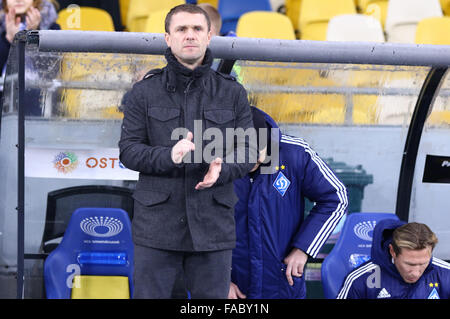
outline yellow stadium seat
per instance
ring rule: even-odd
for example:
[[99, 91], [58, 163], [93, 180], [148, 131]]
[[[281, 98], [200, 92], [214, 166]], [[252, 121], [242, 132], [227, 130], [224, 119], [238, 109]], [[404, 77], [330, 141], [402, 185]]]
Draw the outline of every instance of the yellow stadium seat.
[[450, 16], [450, 0], [440, 0], [441, 5], [443, 12], [446, 16]]
[[362, 14], [369, 15], [377, 19], [381, 24], [384, 27], [386, 19], [389, 0], [358, 0], [358, 7]]
[[292, 23], [296, 35], [298, 38], [299, 32], [299, 20], [301, 4], [301, 0], [285, 0], [286, 14], [288, 16]]
[[450, 45], [450, 17], [436, 17], [432, 18], [427, 18], [422, 20], [418, 23], [415, 38], [415, 43], [422, 44], [446, 45]]
[[129, 7], [130, 0], [119, 0], [119, 2], [121, 21], [122, 25], [126, 27], [124, 28], [127, 29], [126, 26], [127, 22], [127, 18]]
[[70, 30], [93, 31], [115, 31], [113, 20], [108, 12], [102, 9], [89, 7], [80, 7], [74, 8], [68, 7], [63, 9], [58, 13], [58, 17], [57, 22], [61, 27], [62, 30]]
[[335, 16], [343, 14], [356, 14], [356, 9], [353, 0], [302, 0], [299, 22], [300, 28], [300, 38], [303, 40], [326, 40], [327, 28], [329, 20]]
[[385, 28], [388, 42], [405, 43], [415, 43], [415, 36], [417, 28], [417, 24], [424, 19], [434, 17], [442, 17], [443, 15], [441, 5], [439, 0], [390, 0], [388, 6]]
[[218, 0], [198, 0], [197, 3], [198, 4], [206, 3], [210, 4], [216, 8], [217, 10], [218, 6]]
[[145, 27], [144, 32], [153, 33], [165, 33], [165, 18], [167, 14], [170, 11], [167, 9], [163, 9], [165, 10], [160, 10], [152, 13], [148, 16]]
[[153, 12], [165, 9], [170, 9], [175, 6], [186, 3], [182, 0], [166, 0], [162, 1], [150, 0], [130, 0], [130, 1], [127, 19], [127, 25], [128, 31], [133, 32], [144, 32], [146, 25], [148, 16]]
[[268, 11], [252, 11], [242, 15], [239, 19], [237, 24], [236, 33], [238, 37], [260, 38], [273, 39], [295, 40], [296, 39], [292, 23], [288, 17], [280, 13]]
[[130, 299], [129, 278], [124, 276], [92, 276], [78, 275], [73, 278], [74, 283], [71, 292], [71, 299]]

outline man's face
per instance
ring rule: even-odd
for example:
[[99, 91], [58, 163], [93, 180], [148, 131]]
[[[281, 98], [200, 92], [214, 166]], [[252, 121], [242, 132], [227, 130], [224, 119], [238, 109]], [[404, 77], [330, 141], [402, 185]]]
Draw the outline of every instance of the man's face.
[[165, 39], [172, 52], [179, 62], [192, 69], [201, 64], [203, 60], [206, 51], [211, 39], [211, 32], [208, 30], [207, 21], [204, 15], [199, 13], [194, 14], [186, 12], [179, 12], [172, 16], [170, 24], [169, 33], [165, 33]]
[[390, 244], [390, 253], [393, 258], [395, 266], [403, 279], [406, 283], [414, 283], [418, 281], [424, 272], [430, 262], [432, 251], [431, 246], [421, 250], [415, 250], [404, 248], [402, 248], [400, 254], [396, 255], [391, 245]]
[[16, 15], [23, 14], [27, 12], [29, 8], [33, 5], [33, 0], [7, 0], [7, 5], [8, 9], [14, 8], [16, 11]]

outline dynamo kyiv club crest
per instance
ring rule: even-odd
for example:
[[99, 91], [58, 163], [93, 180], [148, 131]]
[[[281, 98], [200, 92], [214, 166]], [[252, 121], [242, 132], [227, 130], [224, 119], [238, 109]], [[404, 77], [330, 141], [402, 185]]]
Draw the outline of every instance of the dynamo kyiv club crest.
[[433, 288], [433, 289], [429, 296], [428, 295], [428, 299], [440, 299], [439, 295], [436, 289], [437, 288]]
[[276, 179], [273, 184], [273, 186], [281, 195], [282, 197], [285, 194], [291, 182], [289, 181], [285, 175], [281, 172], [280, 171]]

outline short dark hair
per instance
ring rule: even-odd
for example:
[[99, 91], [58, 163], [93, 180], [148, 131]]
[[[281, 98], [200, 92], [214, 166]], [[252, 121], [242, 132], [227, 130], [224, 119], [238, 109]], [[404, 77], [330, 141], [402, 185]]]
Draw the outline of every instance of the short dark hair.
[[182, 4], [172, 8], [167, 15], [165, 19], [165, 32], [169, 33], [171, 20], [172, 16], [177, 13], [181, 12], [185, 12], [193, 14], [203, 14], [207, 22], [208, 30], [209, 32], [211, 28], [211, 21], [207, 13], [200, 7], [196, 5], [192, 4]]

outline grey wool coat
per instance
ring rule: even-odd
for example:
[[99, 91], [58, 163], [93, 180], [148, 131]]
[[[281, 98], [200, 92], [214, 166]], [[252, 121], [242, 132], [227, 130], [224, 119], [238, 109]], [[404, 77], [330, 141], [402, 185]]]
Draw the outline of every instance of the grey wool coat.
[[[223, 163], [219, 179], [211, 188], [195, 190], [196, 183], [202, 181], [209, 168], [209, 163], [202, 158], [194, 160], [195, 155], [191, 154], [190, 163], [174, 164], [171, 158], [171, 149], [179, 139], [172, 140], [171, 135], [174, 129], [181, 127], [193, 132], [197, 153], [200, 146], [202, 150], [211, 142], [194, 130], [194, 121], [202, 124], [203, 130], [213, 127], [219, 128], [226, 137], [226, 128], [240, 128], [247, 129], [253, 127], [252, 117], [245, 89], [231, 77], [217, 72], [211, 69], [212, 57], [208, 48], [202, 65], [193, 71], [181, 65], [172, 54], [169, 47], [166, 53], [167, 67], [150, 71], [143, 80], [135, 84], [123, 104], [124, 116], [119, 146], [121, 162], [128, 168], [139, 172], [139, 179], [134, 193], [135, 205], [133, 221], [133, 239], [136, 244], [155, 248], [180, 251], [207, 251], [231, 249], [235, 246], [235, 233], [234, 206], [238, 199], [233, 189], [233, 180], [245, 176], [254, 165], [247, 155], [246, 161], [240, 163], [236, 160]], [[257, 151], [246, 142], [238, 146], [248, 154]], [[230, 152], [237, 152], [238, 142], [230, 148], [223, 147], [223, 154]]]

